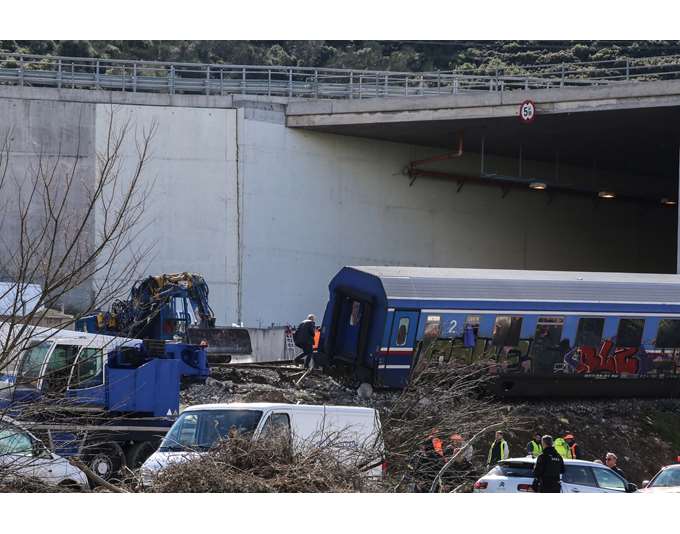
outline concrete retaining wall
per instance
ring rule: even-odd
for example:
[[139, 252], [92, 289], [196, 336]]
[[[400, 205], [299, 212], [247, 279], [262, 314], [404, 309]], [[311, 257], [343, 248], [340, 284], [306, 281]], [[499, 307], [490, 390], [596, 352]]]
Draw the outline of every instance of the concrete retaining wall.
[[[457, 194], [455, 184], [420, 178], [412, 187], [400, 171], [408, 161], [441, 152], [408, 145], [291, 129], [285, 127], [281, 102], [236, 102], [230, 97], [188, 97], [171, 99], [166, 95], [129, 96], [112, 106], [108, 92], [70, 91], [55, 100], [56, 89], [0, 89], [0, 120], [14, 125], [22, 141], [13, 148], [14, 174], [20, 177], [42, 146], [79, 136], [83, 142], [77, 156], [70, 147], [69, 157], [82, 159], [83, 176], [95, 176], [95, 150], [104, 148], [111, 111], [116, 127], [128, 122], [139, 134], [155, 125], [157, 130], [146, 175], [150, 189], [143, 229], [134, 238], [138, 248], [153, 244], [153, 251], [140, 266], [141, 275], [188, 270], [204, 274], [211, 288], [210, 300], [220, 324], [240, 322], [249, 327], [267, 327], [273, 324], [296, 324], [309, 313], [323, 316], [329, 279], [345, 264], [366, 264], [668, 272], [675, 271], [674, 217], [672, 210], [644, 210], [622, 202], [596, 204], [592, 200], [556, 195], [549, 203], [546, 195], [530, 191], [513, 191], [504, 199], [499, 188], [467, 185]], [[135, 154], [134, 136], [123, 145], [122, 173], [129, 176]], [[478, 170], [479, 156], [474, 154], [451, 164], [456, 171]], [[500, 171], [510, 163], [490, 157], [488, 168]], [[564, 172], [586, 174], [591, 170], [565, 168]]]

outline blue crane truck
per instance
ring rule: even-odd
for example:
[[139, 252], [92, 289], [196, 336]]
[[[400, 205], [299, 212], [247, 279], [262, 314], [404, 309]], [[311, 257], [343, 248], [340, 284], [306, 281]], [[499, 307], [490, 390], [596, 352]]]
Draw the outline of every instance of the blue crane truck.
[[178, 415], [180, 386], [187, 381], [204, 381], [209, 375], [206, 352], [201, 346], [179, 342], [122, 338], [78, 332], [45, 329], [32, 338], [19, 357], [13, 385], [0, 391], [0, 414], [7, 413], [24, 423], [55, 452], [64, 457], [77, 456], [95, 473], [105, 479], [115, 478], [125, 467], [136, 468], [153, 452]]
[[215, 325], [216, 319], [208, 301], [209, 293], [208, 286], [202, 275], [184, 272], [151, 276], [137, 281], [131, 289], [128, 300], [116, 300], [108, 311], [91, 314], [76, 321], [75, 330], [92, 333], [143, 339], [171, 340], [204, 345], [210, 363], [229, 363], [233, 356], [251, 354], [252, 348], [248, 329], [240, 327], [219, 327]]

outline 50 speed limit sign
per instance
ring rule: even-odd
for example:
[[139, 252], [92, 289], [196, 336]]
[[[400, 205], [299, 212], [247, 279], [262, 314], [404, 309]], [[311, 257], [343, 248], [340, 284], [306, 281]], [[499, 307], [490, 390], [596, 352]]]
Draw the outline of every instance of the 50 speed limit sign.
[[519, 117], [522, 122], [526, 124], [533, 122], [536, 114], [536, 110], [535, 103], [530, 100], [524, 100], [520, 105], [519, 113]]

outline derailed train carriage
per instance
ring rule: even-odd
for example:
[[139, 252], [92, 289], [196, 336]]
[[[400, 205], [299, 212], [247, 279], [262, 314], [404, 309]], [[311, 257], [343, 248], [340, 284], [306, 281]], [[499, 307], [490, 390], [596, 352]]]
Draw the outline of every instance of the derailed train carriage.
[[468, 363], [483, 361], [496, 376], [495, 394], [505, 397], [609, 397], [680, 396], [680, 275], [390, 267], [345, 267], [329, 282], [330, 295], [323, 320], [319, 348], [333, 367], [379, 387], [400, 388], [407, 384], [413, 363], [429, 343], [447, 341], [447, 357]]

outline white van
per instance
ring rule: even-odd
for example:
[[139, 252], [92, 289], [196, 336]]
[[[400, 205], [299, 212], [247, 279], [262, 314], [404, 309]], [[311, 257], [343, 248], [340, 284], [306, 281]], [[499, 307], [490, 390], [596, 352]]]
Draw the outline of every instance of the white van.
[[[382, 460], [383, 446], [380, 422], [378, 412], [372, 408], [339, 406], [282, 404], [276, 403], [229, 403], [198, 405], [186, 408], [165, 436], [159, 448], [144, 464], [141, 471], [143, 483], [147, 485], [151, 483], [154, 475], [168, 464], [189, 459], [212, 447], [220, 439], [228, 436], [233, 426], [241, 433], [252, 433], [254, 440], [273, 429], [290, 434], [294, 447], [299, 450], [306, 445], [316, 445], [327, 439], [331, 444], [331, 448], [341, 456], [343, 461], [350, 462], [354, 459], [346, 456], [353, 454], [369, 454], [378, 463]], [[382, 467], [378, 465], [368, 472], [368, 476], [380, 476]]]

